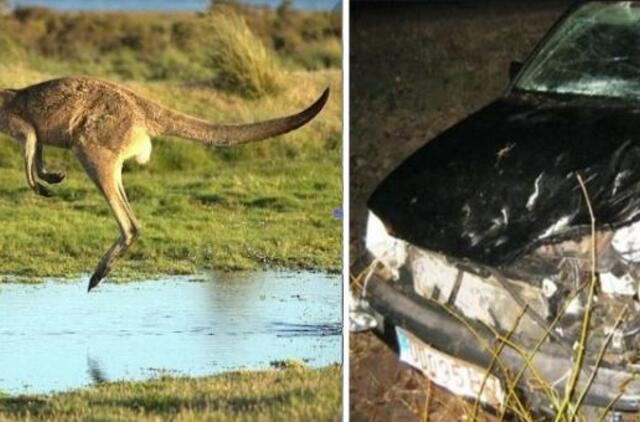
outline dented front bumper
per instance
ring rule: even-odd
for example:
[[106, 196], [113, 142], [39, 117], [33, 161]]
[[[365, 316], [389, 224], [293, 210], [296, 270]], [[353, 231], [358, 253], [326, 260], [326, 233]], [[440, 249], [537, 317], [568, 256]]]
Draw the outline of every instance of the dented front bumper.
[[[370, 321], [377, 321], [377, 330], [395, 339], [401, 359], [420, 370], [434, 382], [459, 395], [474, 399], [478, 397], [485, 404], [499, 409], [503, 404], [512, 386], [519, 391], [527, 391], [527, 396], [539, 409], [552, 411], [551, 405], [541, 391], [541, 384], [553, 388], [561, 398], [573, 364], [575, 342], [557, 327], [548, 330], [548, 297], [553, 294], [548, 285], [509, 278], [484, 267], [478, 267], [418, 248], [387, 234], [380, 220], [370, 214], [366, 244], [372, 260], [363, 275], [363, 287], [357, 299], [361, 301], [357, 312], [370, 314]], [[640, 380], [636, 378], [636, 365], [620, 360], [601, 361], [596, 366], [597, 352], [605, 341], [594, 335], [575, 391], [582, 392], [592, 375], [596, 371], [585, 398], [585, 405], [625, 411], [640, 411]], [[580, 302], [570, 303], [566, 313], [580, 314]], [[507, 336], [514, 346], [498, 347]], [[620, 347], [613, 343], [609, 348]]]

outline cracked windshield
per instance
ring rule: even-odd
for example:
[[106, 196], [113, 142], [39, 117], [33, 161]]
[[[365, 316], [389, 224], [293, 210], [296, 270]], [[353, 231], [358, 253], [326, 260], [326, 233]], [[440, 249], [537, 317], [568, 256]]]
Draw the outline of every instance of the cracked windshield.
[[527, 68], [515, 87], [522, 90], [635, 99], [640, 98], [640, 4], [629, 2], [598, 2], [583, 6], [560, 25]]

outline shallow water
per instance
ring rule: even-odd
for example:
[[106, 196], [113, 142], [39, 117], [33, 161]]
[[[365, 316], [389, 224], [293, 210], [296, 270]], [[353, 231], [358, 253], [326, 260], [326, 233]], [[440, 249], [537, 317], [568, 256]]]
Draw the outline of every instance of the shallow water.
[[115, 380], [139, 380], [162, 374], [202, 376], [229, 370], [268, 368], [273, 360], [298, 359], [311, 366], [323, 366], [341, 360], [341, 285], [339, 276], [311, 273], [264, 273], [208, 274], [203, 281], [190, 281], [190, 277], [172, 277], [159, 280], [118, 284], [104, 283], [90, 293], [86, 292], [86, 278], [75, 282], [48, 282], [36, 285], [0, 284], [0, 391], [8, 393], [47, 393]]

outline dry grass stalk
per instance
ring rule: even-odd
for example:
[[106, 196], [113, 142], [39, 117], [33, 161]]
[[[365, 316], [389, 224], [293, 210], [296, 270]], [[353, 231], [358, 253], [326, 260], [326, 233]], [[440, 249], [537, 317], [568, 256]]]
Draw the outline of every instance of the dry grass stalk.
[[[476, 340], [484, 349], [493, 354], [492, 350], [490, 346], [467, 320], [445, 304], [436, 301], [435, 303], [441, 306], [447, 313], [460, 322], [472, 333]], [[520, 420], [526, 420], [527, 411], [517, 395], [513, 395], [514, 405], [512, 405], [512, 411], [522, 419]], [[495, 362], [498, 366], [503, 375], [504, 379], [508, 381], [510, 379], [510, 375], [508, 369], [498, 357]], [[502, 338], [502, 342], [503, 342], [511, 346], [513, 343], [506, 339]], [[494, 332], [497, 338], [501, 338], [498, 334]]]
[[428, 385], [426, 394], [424, 411], [422, 420], [425, 422], [429, 422], [429, 413], [430, 405], [432, 390], [432, 383], [431, 379], [427, 379]]
[[[533, 349], [528, 355], [528, 359], [530, 362], [549, 336], [552, 331], [564, 315], [571, 302], [579, 293], [582, 289], [579, 289], [565, 301], [562, 308], [540, 338], [537, 341]], [[506, 401], [508, 404], [511, 395], [515, 394], [515, 390], [519, 382], [527, 368], [524, 364], [508, 388], [508, 395]], [[503, 421], [506, 414], [504, 407], [502, 414], [501, 412], [499, 421]]]
[[[488, 368], [487, 369], [475, 401], [471, 420], [476, 420], [478, 409], [480, 402], [480, 398], [485, 387], [487, 381], [494, 367], [496, 362], [499, 358], [499, 356], [506, 344], [504, 341], [499, 341], [498, 347], [492, 353], [492, 359]], [[522, 309], [510, 331], [507, 334], [506, 338], [509, 340], [519, 325], [522, 318], [526, 313], [528, 307], [526, 304]], [[524, 414], [525, 418], [529, 420], [530, 415]], [[503, 408], [506, 407], [508, 402], [503, 403]]]
[[587, 205], [590, 218], [591, 236], [592, 243], [591, 252], [591, 278], [589, 288], [588, 296], [583, 318], [580, 336], [569, 381], [567, 383], [563, 400], [557, 412], [555, 422], [567, 417], [566, 413], [569, 407], [571, 398], [576, 387], [577, 382], [583, 366], [584, 357], [586, 350], [586, 343], [588, 339], [588, 334], [594, 295], [597, 281], [596, 266], [596, 241], [595, 218], [587, 190], [583, 180], [580, 174], [576, 174], [577, 178]]
[[598, 422], [604, 421], [606, 416], [611, 409], [624, 393], [628, 385], [636, 376], [635, 374], [631, 376], [620, 385], [618, 394], [610, 401], [603, 411], [603, 413], [598, 417]]
[[[547, 384], [533, 364], [532, 359], [524, 350], [521, 346], [505, 338], [492, 327], [488, 325], [486, 325], [488, 329], [490, 329], [497, 338], [501, 339], [522, 358], [525, 364], [525, 367], [529, 369], [534, 380], [544, 391], [545, 395], [554, 406], [558, 407], [559, 403], [555, 395], [553, 388]], [[518, 396], [514, 394], [514, 398]], [[507, 383], [509, 380], [506, 380]]]
[[577, 410], [581, 407], [582, 404], [590, 387], [594, 380], [605, 353], [606, 349], [610, 343], [615, 332], [615, 331], [622, 321], [622, 320], [628, 309], [626, 304], [616, 319], [611, 331], [606, 338], [601, 347], [597, 356], [595, 363], [594, 368], [574, 407], [576, 410], [571, 416], [572, 420], [576, 415]]

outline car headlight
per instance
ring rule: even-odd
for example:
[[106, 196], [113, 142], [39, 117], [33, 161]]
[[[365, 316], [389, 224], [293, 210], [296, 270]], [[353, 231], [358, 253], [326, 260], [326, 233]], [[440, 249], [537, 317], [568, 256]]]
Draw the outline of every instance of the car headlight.
[[388, 234], [382, 221], [373, 213], [369, 211], [367, 226], [365, 244], [367, 249], [374, 257], [378, 261], [384, 265], [396, 275], [398, 270], [405, 262], [407, 257], [407, 243]]

